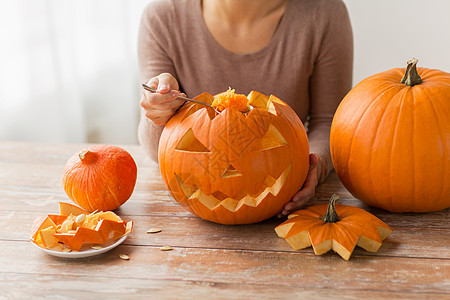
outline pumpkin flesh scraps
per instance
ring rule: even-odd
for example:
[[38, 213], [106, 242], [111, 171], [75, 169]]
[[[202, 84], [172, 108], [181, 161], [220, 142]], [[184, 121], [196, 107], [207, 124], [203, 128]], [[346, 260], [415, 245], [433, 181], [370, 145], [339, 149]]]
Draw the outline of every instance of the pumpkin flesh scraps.
[[61, 215], [49, 215], [46, 217], [37, 218], [34, 224], [30, 238], [32, 242], [43, 248], [58, 251], [69, 252], [73, 250], [78, 251], [82, 248], [84, 244], [104, 244], [110, 241], [115, 240], [132, 231], [133, 222], [124, 222], [121, 218], [111, 211], [103, 212], [95, 212], [88, 214], [83, 214], [81, 209], [75, 206], [68, 204], [60, 203], [60, 209]]
[[221, 112], [227, 108], [237, 110], [243, 113], [248, 113], [251, 109], [248, 104], [249, 100], [245, 95], [241, 94], [236, 94], [234, 89], [229, 88], [227, 91], [216, 95], [213, 100], [212, 105], [217, 111]]
[[288, 220], [276, 227], [275, 230], [279, 237], [285, 238], [288, 243], [296, 250], [303, 249], [307, 247], [312, 246], [316, 255], [321, 255], [332, 249], [340, 255], [345, 261], [349, 259], [356, 245], [370, 252], [377, 252], [383, 241], [393, 230], [386, 224], [376, 217], [360, 208], [336, 204], [335, 211], [339, 217], [339, 220], [335, 222], [327, 222], [322, 219], [326, 214], [329, 205], [324, 204], [313, 206], [306, 209], [297, 211], [290, 215]]

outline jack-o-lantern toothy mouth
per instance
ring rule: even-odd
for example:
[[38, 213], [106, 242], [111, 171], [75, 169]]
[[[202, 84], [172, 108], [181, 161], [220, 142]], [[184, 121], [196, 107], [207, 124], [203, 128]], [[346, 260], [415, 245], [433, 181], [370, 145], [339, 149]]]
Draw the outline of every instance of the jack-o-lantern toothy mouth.
[[244, 204], [248, 206], [257, 207], [261, 202], [269, 193], [276, 196], [284, 185], [285, 182], [290, 172], [292, 165], [291, 163], [276, 180], [275, 178], [268, 175], [265, 180], [267, 186], [262, 193], [255, 197], [247, 195], [238, 200], [228, 197], [222, 200], [217, 198], [213, 195], [207, 195], [202, 192], [201, 189], [195, 186], [187, 184], [176, 174], [175, 175], [179, 185], [188, 200], [195, 199], [199, 201], [209, 209], [213, 210], [218, 207], [221, 206], [232, 212], [236, 211]]

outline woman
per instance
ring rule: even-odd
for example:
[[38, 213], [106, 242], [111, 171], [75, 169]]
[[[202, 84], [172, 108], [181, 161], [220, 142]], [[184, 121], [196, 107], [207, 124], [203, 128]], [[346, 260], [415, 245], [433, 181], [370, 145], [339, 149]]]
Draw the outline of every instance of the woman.
[[139, 129], [139, 140], [148, 154], [156, 161], [159, 138], [166, 122], [183, 101], [174, 99], [181, 93], [193, 97], [206, 91], [213, 95], [224, 91], [230, 86], [239, 93], [246, 94], [252, 90], [274, 95], [288, 103], [296, 112], [307, 127], [310, 146], [310, 168], [305, 184], [280, 213], [279, 217], [284, 216], [306, 204], [314, 196], [317, 184], [325, 179], [332, 169], [329, 147], [329, 133], [333, 115], [340, 101], [351, 88], [352, 78], [353, 44], [352, 31], [346, 7], [341, 0], [168, 0], [151, 2], [143, 13], [139, 35], [139, 60], [141, 81], [157, 89], [158, 93], [144, 92], [141, 100], [142, 114]]

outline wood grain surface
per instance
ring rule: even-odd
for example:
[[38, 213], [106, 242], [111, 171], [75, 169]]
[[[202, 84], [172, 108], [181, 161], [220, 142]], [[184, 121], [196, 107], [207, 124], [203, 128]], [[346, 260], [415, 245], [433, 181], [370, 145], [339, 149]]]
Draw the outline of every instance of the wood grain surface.
[[[135, 145], [121, 145], [134, 156], [138, 166], [138, 180], [133, 196], [115, 212], [127, 221], [133, 220], [135, 225], [133, 231], [123, 244], [107, 253], [85, 259], [67, 259], [50, 256], [33, 246], [29, 240], [31, 225], [36, 217], [58, 212], [58, 202], [71, 202], [65, 194], [61, 183], [64, 164], [71, 155], [87, 146], [76, 144], [47, 144], [0, 142], [0, 299], [247, 299], [362, 299], [450, 299], [450, 210], [424, 214], [397, 214], [366, 206], [347, 192], [334, 172], [317, 190], [317, 197], [310, 204], [326, 203], [333, 192], [341, 196], [341, 204], [356, 206], [371, 212], [392, 227], [394, 231], [385, 241], [377, 253], [369, 253], [357, 247], [348, 262], [331, 252], [321, 256], [315, 256], [311, 247], [297, 252], [275, 234], [274, 228], [284, 220], [275, 218], [253, 225], [227, 226], [204, 221], [186, 211], [171, 198], [160, 177], [158, 166], [145, 157], [140, 147]], [[145, 233], [149, 228], [162, 228], [161, 232], [153, 234]], [[161, 246], [171, 246], [173, 251], [160, 251]], [[121, 260], [118, 254], [127, 254], [131, 260]]]

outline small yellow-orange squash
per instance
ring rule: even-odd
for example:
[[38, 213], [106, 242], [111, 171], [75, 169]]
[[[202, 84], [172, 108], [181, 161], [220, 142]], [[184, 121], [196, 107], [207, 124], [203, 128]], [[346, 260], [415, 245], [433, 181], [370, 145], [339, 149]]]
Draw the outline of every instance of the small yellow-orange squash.
[[128, 200], [132, 194], [135, 186], [137, 175], [137, 168], [135, 162], [130, 154], [125, 150], [117, 146], [103, 145], [95, 145], [73, 155], [67, 162], [64, 170], [63, 183], [64, 189], [71, 200], [84, 209], [90, 212], [97, 210], [102, 211], [107, 211], [116, 209]]

